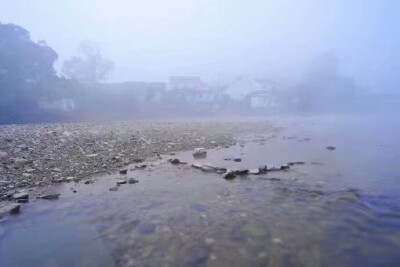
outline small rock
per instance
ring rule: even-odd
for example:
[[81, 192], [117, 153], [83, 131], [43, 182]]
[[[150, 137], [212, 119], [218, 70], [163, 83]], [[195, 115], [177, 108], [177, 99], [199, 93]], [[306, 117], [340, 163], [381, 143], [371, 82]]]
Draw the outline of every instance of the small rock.
[[129, 178], [128, 181], [129, 184], [134, 184], [140, 182], [136, 179], [134, 178]]
[[235, 171], [231, 170], [227, 170], [227, 171], [223, 176], [223, 178], [227, 180], [231, 180], [235, 178], [237, 175]]
[[357, 192], [348, 191], [341, 194], [340, 199], [348, 200], [351, 201], [355, 201], [359, 200], [359, 194], [355, 193]]
[[49, 194], [45, 195], [42, 195], [37, 197], [38, 199], [51, 200], [55, 200], [59, 198], [60, 194]]
[[109, 191], [117, 191], [119, 187], [117, 186], [119, 185], [115, 186], [109, 189]]
[[128, 171], [128, 169], [122, 169], [124, 170], [120, 170], [119, 173], [123, 175], [126, 175]]
[[199, 163], [193, 163], [192, 166], [193, 168], [200, 169], [202, 168], [203, 164]]
[[171, 159], [170, 162], [172, 164], [177, 165], [175, 164], [179, 164], [182, 162], [177, 158], [173, 158], [175, 159]]
[[3, 151], [0, 151], [0, 159], [5, 158], [7, 155], [7, 153]]
[[53, 168], [52, 171], [55, 172], [61, 172], [63, 171], [59, 168]]
[[11, 203], [13, 204], [9, 204], [2, 206], [0, 206], [0, 218], [8, 214], [15, 214], [19, 212], [20, 208], [21, 205], [16, 203]]
[[86, 184], [90, 184], [95, 183], [91, 180], [87, 180], [83, 183]]
[[332, 146], [328, 146], [325, 148], [332, 151], [336, 149], [336, 147]]
[[16, 202], [19, 203], [25, 203], [29, 202], [29, 199], [17, 199]]
[[86, 155], [86, 157], [91, 158], [97, 157], [98, 155], [99, 154], [96, 153], [92, 154]]
[[259, 175], [260, 174], [260, 170], [258, 169], [250, 169], [249, 172], [249, 174], [254, 175]]
[[209, 166], [205, 165], [204, 164], [201, 168], [202, 171], [207, 172], [214, 172], [215, 170], [215, 169]]
[[250, 172], [249, 171], [248, 169], [238, 169], [240, 170], [235, 170], [236, 174], [239, 175], [246, 175]]
[[215, 172], [218, 174], [223, 174], [226, 172], [226, 168], [225, 170], [223, 169], [217, 169]]
[[127, 180], [120, 179], [116, 181], [117, 185], [126, 184], [127, 182]]
[[20, 144], [22, 145], [18, 145], [17, 148], [20, 148], [22, 150], [28, 150], [28, 146], [25, 144]]
[[263, 173], [267, 171], [268, 169], [267, 165], [260, 165], [258, 169], [261, 173]]
[[64, 179], [66, 180], [64, 181], [70, 182], [75, 180], [75, 178], [73, 177], [68, 177]]
[[280, 166], [281, 171], [282, 170], [286, 170], [290, 169], [290, 166], [288, 164], [284, 164]]
[[205, 158], [207, 155], [207, 151], [203, 148], [195, 148], [195, 152], [193, 153], [193, 157], [196, 158]]
[[27, 199], [29, 198], [29, 194], [25, 192], [19, 192], [21, 193], [17, 193], [13, 195], [12, 194], [12, 198], [17, 200], [18, 199]]
[[26, 168], [25, 173], [31, 173], [36, 171], [36, 169], [30, 168], [28, 169], [27, 170]]
[[215, 239], [211, 238], [207, 238], [206, 237], [205, 242], [207, 245], [211, 245], [215, 243]]
[[241, 158], [234, 158], [233, 161], [237, 162], [241, 162]]
[[30, 173], [23, 173], [22, 176], [26, 178], [28, 178], [32, 176]]
[[272, 165], [270, 166], [268, 166], [267, 171], [277, 171], [281, 170], [280, 167], [276, 167]]
[[272, 241], [272, 243], [277, 244], [281, 244], [284, 242], [279, 238], [273, 238]]

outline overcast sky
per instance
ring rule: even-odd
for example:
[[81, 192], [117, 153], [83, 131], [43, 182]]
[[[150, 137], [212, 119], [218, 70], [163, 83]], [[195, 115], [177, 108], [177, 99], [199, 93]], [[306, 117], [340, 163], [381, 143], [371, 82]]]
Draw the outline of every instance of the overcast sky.
[[332, 51], [339, 57], [342, 72], [353, 76], [358, 84], [377, 90], [396, 91], [400, 82], [400, 1], [394, 0], [319, 0], [286, 1], [250, 0], [72, 0], [67, 1], [49, 0], [0, 0], [0, 22], [5, 23], [15, 23], [29, 30], [34, 40], [44, 40], [59, 53], [58, 68], [64, 59], [76, 54], [78, 45], [82, 40], [90, 40], [99, 44], [104, 55], [114, 61], [116, 67], [108, 80], [113, 81], [142, 80], [165, 81], [169, 75], [198, 75], [209, 81], [224, 80], [240, 75], [289, 81], [297, 80], [305, 71], [310, 62], [326, 51]]

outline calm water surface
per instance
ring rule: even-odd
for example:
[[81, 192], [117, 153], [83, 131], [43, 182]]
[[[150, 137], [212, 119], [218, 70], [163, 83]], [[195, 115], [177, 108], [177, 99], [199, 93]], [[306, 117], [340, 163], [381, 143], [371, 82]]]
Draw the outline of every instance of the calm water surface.
[[[0, 231], [0, 266], [295, 266], [400, 266], [400, 120], [395, 118], [345, 118], [333, 117], [274, 120], [276, 124], [285, 127], [280, 133], [250, 134], [241, 136], [241, 141], [234, 147], [209, 150], [206, 159], [194, 160], [190, 152], [180, 153], [174, 156], [191, 163], [196, 161], [229, 168], [258, 168], [260, 164], [277, 165], [288, 162], [302, 161], [306, 163], [292, 166], [291, 170], [239, 177], [227, 182], [219, 174], [202, 172], [187, 165], [174, 166], [167, 162], [168, 156], [160, 161], [149, 162], [147, 168], [130, 172], [126, 177], [136, 177], [140, 183], [121, 185], [117, 192], [110, 191], [119, 175], [102, 176], [89, 185], [71, 183], [43, 190], [47, 192], [58, 192], [62, 195], [57, 201], [33, 200], [23, 206], [19, 215], [7, 217], [2, 221]], [[225, 157], [241, 157], [241, 162], [225, 161]], [[325, 149], [329, 145], [337, 147], [332, 151]]]

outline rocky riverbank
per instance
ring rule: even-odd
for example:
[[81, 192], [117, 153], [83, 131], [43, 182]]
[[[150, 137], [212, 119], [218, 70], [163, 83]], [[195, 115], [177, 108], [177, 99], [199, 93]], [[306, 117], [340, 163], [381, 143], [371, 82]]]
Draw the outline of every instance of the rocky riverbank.
[[268, 133], [276, 129], [270, 123], [250, 123], [188, 122], [160, 123], [154, 122], [150, 123], [124, 123], [102, 124], [37, 124], [0, 126], [0, 198], [5, 200], [9, 196], [23, 189], [42, 186], [50, 184], [79, 180], [106, 173], [110, 173], [130, 164], [139, 163], [149, 158], [158, 157], [163, 154], [179, 151], [191, 150], [197, 147], [212, 148], [229, 146], [235, 144], [235, 136], [244, 133]]

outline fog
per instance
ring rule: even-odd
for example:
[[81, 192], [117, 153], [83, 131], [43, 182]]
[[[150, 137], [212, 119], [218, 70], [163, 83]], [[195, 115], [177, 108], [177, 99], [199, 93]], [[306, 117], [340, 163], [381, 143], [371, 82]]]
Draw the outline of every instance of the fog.
[[2, 0], [0, 6], [0, 18], [3, 23], [14, 23], [26, 28], [30, 31], [34, 40], [44, 40], [59, 53], [58, 67], [62, 60], [75, 54], [79, 43], [83, 40], [91, 40], [98, 43], [106, 55], [114, 61], [116, 66], [109, 78], [110, 81], [149, 80], [155, 81], [164, 80], [171, 75], [199, 75], [208, 80], [218, 79], [227, 79], [232, 76], [246, 74], [254, 76], [260, 75], [282, 79], [294, 79], [301, 75], [305, 66], [318, 55], [329, 50], [334, 51], [340, 60], [343, 71], [355, 78], [358, 84], [380, 90], [395, 90], [400, 78], [398, 76], [400, 53], [399, 49], [400, 33], [398, 12], [400, 5], [399, 1], [300, 1], [235, 1], [221, 0], [217, 1], [197, 0], [193, 1], [175, 0], [164, 1], [82, 0], [73, 0], [61, 3], [57, 1], [43, 0], [9, 1]]
[[115, 83], [136, 81], [145, 82], [167, 82], [170, 76], [198, 77], [208, 84], [224, 86], [229, 85], [239, 77], [272, 80], [278, 88], [297, 87], [304, 82], [315, 67], [327, 54], [334, 61], [336, 72], [349, 78], [358, 91], [380, 94], [398, 93], [400, 52], [400, 19], [398, 15], [399, 1], [261, 1], [197, 0], [193, 1], [175, 0], [164, 1], [82, 0], [58, 1], [42, 0], [10, 1], [0, 0], [0, 21], [4, 24], [13, 23], [29, 31], [34, 42], [45, 40], [47, 45], [59, 54], [54, 66], [59, 76], [65, 76], [62, 72], [63, 62], [78, 54], [82, 43], [91, 43], [108, 60], [113, 62], [113, 70], [107, 73], [102, 82]]

